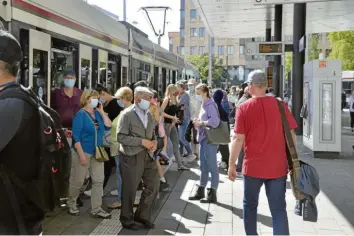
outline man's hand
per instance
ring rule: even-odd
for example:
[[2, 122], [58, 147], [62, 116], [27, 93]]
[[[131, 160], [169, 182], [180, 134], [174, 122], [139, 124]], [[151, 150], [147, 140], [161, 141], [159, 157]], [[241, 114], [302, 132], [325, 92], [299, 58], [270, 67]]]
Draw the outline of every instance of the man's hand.
[[152, 141], [145, 139], [142, 140], [142, 144], [146, 149], [150, 150], [154, 145]]
[[153, 140], [154, 141], [151, 141], [153, 145], [154, 146], [150, 148], [149, 151], [151, 152], [155, 152], [157, 148], [157, 141]]
[[235, 165], [230, 165], [228, 169], [228, 176], [231, 181], [235, 181], [236, 177], [236, 169]]

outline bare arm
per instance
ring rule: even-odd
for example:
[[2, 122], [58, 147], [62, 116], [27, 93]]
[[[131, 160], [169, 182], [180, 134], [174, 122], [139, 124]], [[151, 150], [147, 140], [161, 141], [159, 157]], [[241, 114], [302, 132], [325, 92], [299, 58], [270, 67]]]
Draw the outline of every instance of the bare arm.
[[233, 139], [231, 145], [231, 150], [229, 160], [229, 167], [234, 168], [235, 168], [235, 164], [244, 144], [245, 136], [244, 134], [235, 134], [233, 137]]
[[103, 119], [104, 123], [105, 126], [108, 127], [112, 127], [112, 122], [106, 114], [107, 113], [101, 112], [100, 113]]
[[75, 145], [74, 145], [77, 152], [80, 158], [86, 157], [85, 156], [85, 154], [83, 150], [80, 142], [76, 142]]

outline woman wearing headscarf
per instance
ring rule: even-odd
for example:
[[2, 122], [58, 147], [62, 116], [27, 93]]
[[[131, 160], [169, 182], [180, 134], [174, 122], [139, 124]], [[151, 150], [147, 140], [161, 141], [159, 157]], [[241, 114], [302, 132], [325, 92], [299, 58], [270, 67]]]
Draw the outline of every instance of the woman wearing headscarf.
[[[230, 108], [227, 99], [227, 93], [221, 90], [216, 90], [214, 94], [213, 93], [213, 98], [218, 107], [221, 120], [229, 123], [229, 116]], [[220, 163], [220, 167], [224, 169], [228, 169], [229, 157], [230, 154], [228, 145], [224, 145], [219, 145], [219, 150], [222, 156], [222, 162]], [[227, 106], [226, 104], [227, 101]], [[228, 113], [227, 111], [228, 108]]]

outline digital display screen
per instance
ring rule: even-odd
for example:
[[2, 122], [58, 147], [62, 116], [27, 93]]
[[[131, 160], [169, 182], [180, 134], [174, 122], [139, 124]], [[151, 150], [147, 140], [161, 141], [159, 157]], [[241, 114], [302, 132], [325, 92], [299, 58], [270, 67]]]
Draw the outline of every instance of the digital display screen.
[[274, 44], [268, 44], [263, 43], [259, 44], [259, 51], [260, 55], [261, 53], [268, 54], [277, 53], [281, 53], [283, 52], [282, 48], [283, 49], [282, 43]]

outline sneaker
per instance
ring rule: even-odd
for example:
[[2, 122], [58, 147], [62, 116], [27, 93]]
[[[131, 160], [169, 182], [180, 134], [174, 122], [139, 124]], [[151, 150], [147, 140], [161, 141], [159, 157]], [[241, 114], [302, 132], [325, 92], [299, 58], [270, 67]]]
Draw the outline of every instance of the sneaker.
[[87, 196], [91, 197], [91, 190], [87, 190], [89, 191], [85, 191], [84, 194]]
[[190, 170], [190, 169], [183, 165], [182, 165], [178, 167], [178, 170], [182, 171], [187, 170], [187, 171]]
[[120, 209], [121, 207], [121, 202], [119, 201], [117, 201], [109, 205], [108, 206], [109, 209]]
[[196, 158], [197, 157], [193, 154], [191, 154], [187, 156], [188, 160], [188, 163], [192, 163]]
[[80, 215], [80, 213], [79, 209], [75, 206], [76, 207], [69, 207], [68, 209], [68, 213], [71, 215], [76, 216]]
[[118, 196], [118, 190], [113, 190], [109, 193], [114, 196]]
[[93, 213], [91, 213], [91, 216], [95, 218], [108, 219], [112, 218], [111, 217], [111, 215], [102, 209], [98, 210], [97, 212]]
[[164, 191], [163, 190], [168, 188], [169, 186], [170, 185], [166, 182], [164, 182], [160, 181], [160, 191]]
[[219, 165], [219, 167], [223, 169], [227, 168], [227, 164], [224, 162], [220, 162]]

